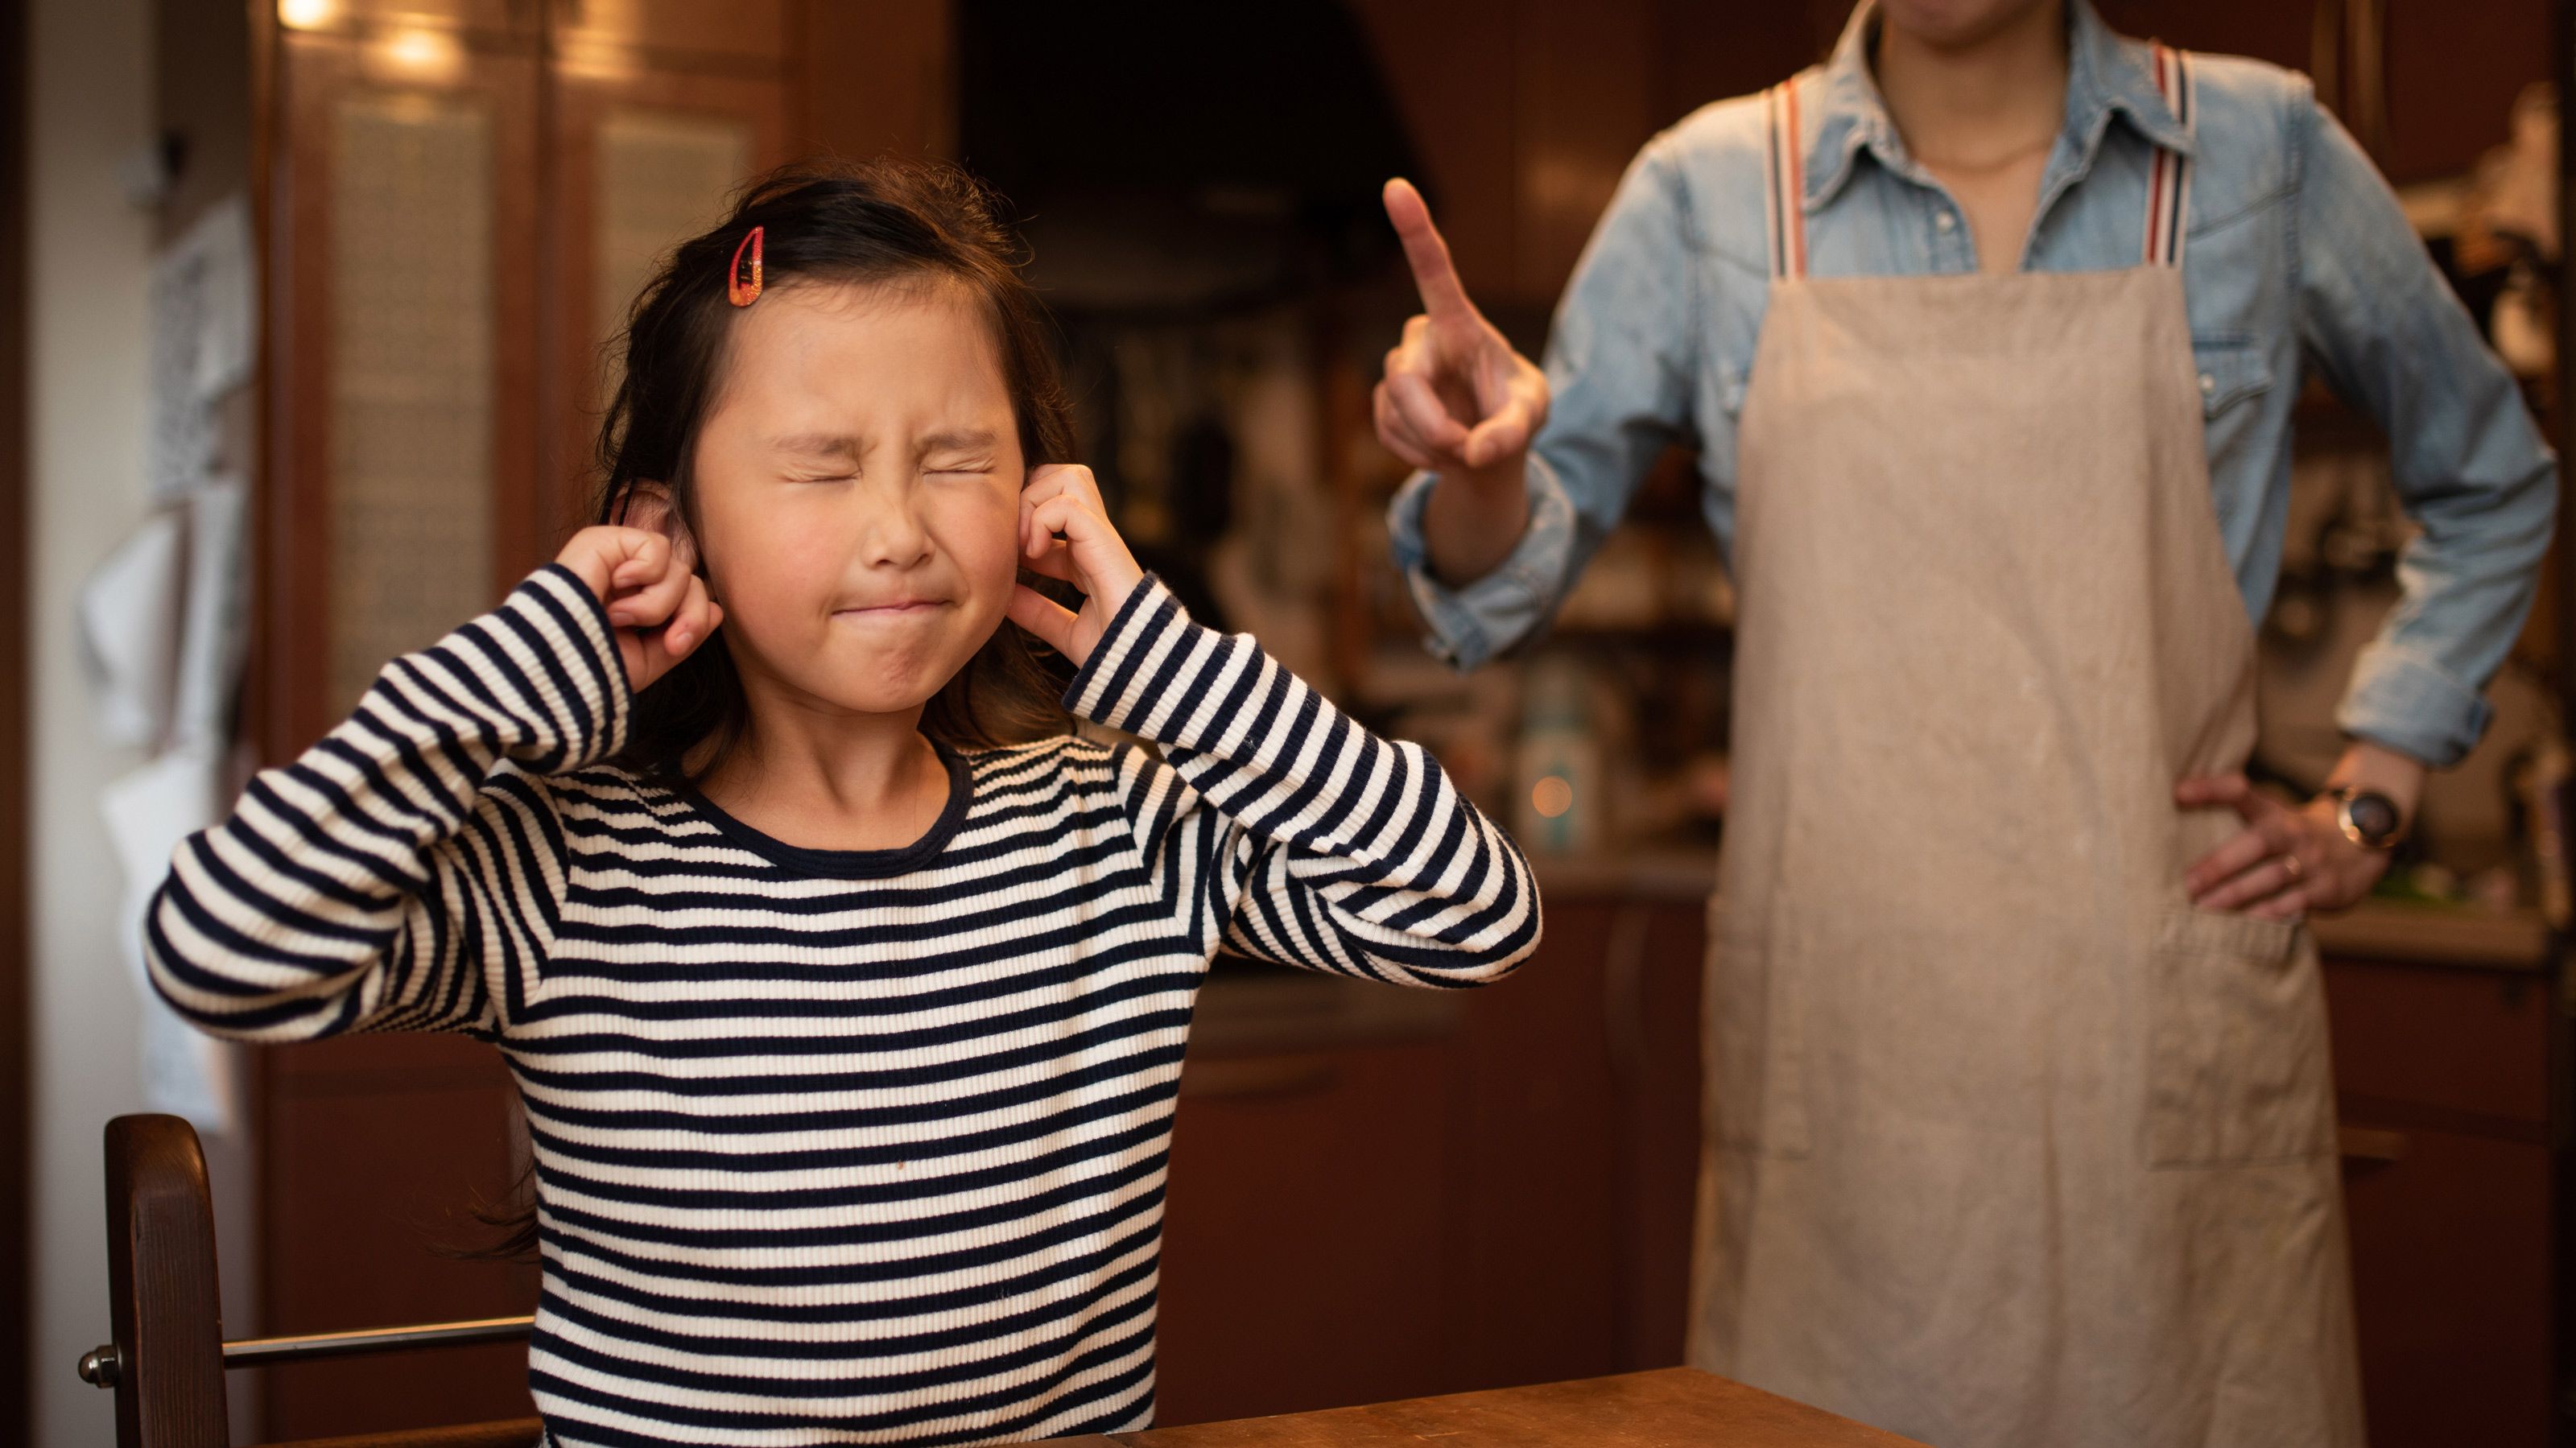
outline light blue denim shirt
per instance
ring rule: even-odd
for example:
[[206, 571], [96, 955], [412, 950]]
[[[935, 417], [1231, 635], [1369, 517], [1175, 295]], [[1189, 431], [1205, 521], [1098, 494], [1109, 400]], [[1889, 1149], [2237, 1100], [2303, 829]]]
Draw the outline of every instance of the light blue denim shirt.
[[[2384, 181], [2299, 75], [2246, 59], [2196, 55], [2198, 125], [2186, 134], [2155, 89], [2144, 44], [2113, 35], [2083, 0], [2072, 0], [2066, 123], [2049, 159], [2022, 266], [2039, 271], [2104, 270], [2139, 264], [2153, 148], [2181, 147], [2194, 161], [2184, 276], [2217, 516], [2248, 612], [2261, 619], [2277, 578], [2289, 496], [2292, 412], [2306, 363], [2384, 428], [2399, 497], [2421, 530], [2399, 561], [2403, 600], [2359, 662], [2338, 719], [2345, 730], [2439, 766], [2455, 762], [2480, 738], [2490, 712], [2481, 694], [2524, 622], [2554, 518], [2557, 469], [2516, 388], [2436, 269]], [[1632, 163], [1559, 304], [1545, 362], [1554, 404], [1526, 468], [1532, 522], [1513, 553], [1488, 575], [1452, 591], [1427, 574], [1420, 522], [1432, 477], [1416, 475], [1390, 508], [1393, 545], [1441, 656], [1467, 669], [1541, 631], [1667, 443], [1698, 447], [1706, 521], [1732, 552], [1737, 424], [1768, 296], [1761, 104], [1751, 96], [1705, 107], [1650, 142]], [[1864, 3], [1828, 63], [1795, 79], [1809, 132], [1804, 184], [1812, 275], [1968, 274], [1978, 267], [1968, 224], [1946, 189], [1909, 156], [1873, 83]]]

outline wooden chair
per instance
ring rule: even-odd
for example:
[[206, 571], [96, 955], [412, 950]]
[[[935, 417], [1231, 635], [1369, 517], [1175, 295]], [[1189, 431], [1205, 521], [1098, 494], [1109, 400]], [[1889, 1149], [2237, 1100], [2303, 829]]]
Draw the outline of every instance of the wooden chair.
[[[113, 1341], [84, 1355], [78, 1368], [83, 1379], [116, 1393], [119, 1448], [228, 1448], [226, 1370], [323, 1358], [526, 1338], [534, 1320], [527, 1316], [335, 1333], [225, 1341], [222, 1334], [212, 1204], [204, 1158], [194, 1129], [181, 1117], [131, 1114], [113, 1119], [104, 1131]], [[540, 1440], [540, 1420], [528, 1419], [317, 1440], [270, 1448], [527, 1448]]]

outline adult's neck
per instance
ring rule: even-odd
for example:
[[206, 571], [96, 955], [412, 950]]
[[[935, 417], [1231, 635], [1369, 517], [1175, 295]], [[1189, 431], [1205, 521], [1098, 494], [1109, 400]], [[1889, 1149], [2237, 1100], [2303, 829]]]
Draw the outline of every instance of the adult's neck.
[[1880, 15], [1873, 60], [1876, 84], [1901, 135], [1916, 154], [1974, 163], [2053, 134], [2062, 125], [2069, 66], [2066, 0], [2039, 0], [1987, 27], [1961, 36], [1921, 34]]

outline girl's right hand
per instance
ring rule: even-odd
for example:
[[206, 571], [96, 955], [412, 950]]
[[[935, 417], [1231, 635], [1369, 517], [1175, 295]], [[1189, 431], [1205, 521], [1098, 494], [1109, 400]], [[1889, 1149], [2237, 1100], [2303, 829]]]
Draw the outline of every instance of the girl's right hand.
[[632, 691], [641, 693], [702, 644], [722, 624], [723, 608], [712, 600], [688, 550], [660, 532], [631, 527], [604, 525], [582, 529], [568, 543], [555, 561], [576, 574], [605, 606]]

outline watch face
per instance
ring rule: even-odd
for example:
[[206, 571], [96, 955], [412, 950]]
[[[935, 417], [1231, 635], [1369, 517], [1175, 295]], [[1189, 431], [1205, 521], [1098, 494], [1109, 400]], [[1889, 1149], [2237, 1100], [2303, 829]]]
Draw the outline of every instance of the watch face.
[[2376, 843], [2390, 840], [2396, 834], [2399, 822], [2398, 812], [2393, 802], [2385, 796], [2372, 792], [2361, 792], [2350, 796], [2345, 805], [2346, 816], [2355, 832], [2367, 842]]

